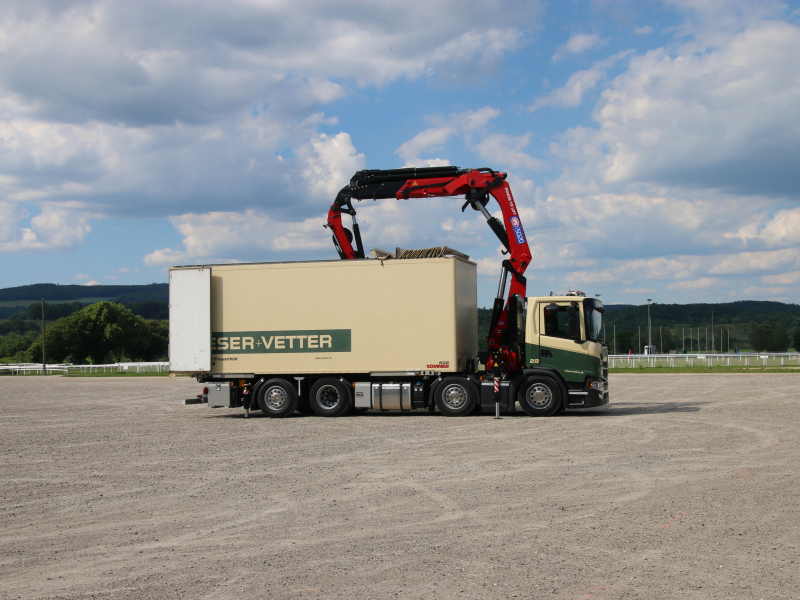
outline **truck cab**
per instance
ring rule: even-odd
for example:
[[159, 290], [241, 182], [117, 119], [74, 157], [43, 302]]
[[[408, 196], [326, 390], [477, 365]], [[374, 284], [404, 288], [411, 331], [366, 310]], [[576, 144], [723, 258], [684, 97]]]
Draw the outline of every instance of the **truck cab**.
[[559, 383], [564, 395], [563, 408], [584, 408], [600, 406], [608, 402], [608, 351], [602, 336], [602, 315], [605, 311], [601, 300], [578, 295], [528, 297], [525, 327], [525, 364], [523, 371], [527, 374], [537, 373], [548, 375]]

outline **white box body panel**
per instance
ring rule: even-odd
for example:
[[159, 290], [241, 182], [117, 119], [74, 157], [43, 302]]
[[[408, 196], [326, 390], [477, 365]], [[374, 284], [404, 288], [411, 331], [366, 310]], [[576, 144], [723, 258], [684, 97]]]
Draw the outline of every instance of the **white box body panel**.
[[436, 259], [392, 260], [360, 260], [214, 265], [211, 280], [211, 373], [296, 374], [436, 371], [447, 372], [464, 371], [469, 359], [477, 354], [477, 277], [475, 264], [462, 258], [445, 257]]
[[207, 372], [211, 370], [212, 359], [211, 352], [211, 269], [207, 267], [194, 268], [171, 269], [169, 275], [169, 363], [170, 372]]

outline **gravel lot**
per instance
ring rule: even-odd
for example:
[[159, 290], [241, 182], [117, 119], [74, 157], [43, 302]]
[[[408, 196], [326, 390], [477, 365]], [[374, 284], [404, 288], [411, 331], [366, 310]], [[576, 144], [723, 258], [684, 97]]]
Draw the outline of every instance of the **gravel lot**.
[[181, 405], [200, 390], [192, 379], [7, 377], [0, 379], [0, 598], [568, 598], [596, 600], [630, 598], [800, 598], [800, 487], [797, 475], [800, 376], [791, 374], [657, 375], [611, 375], [612, 403], [600, 410], [566, 412], [551, 418], [473, 416], [459, 419], [436, 415], [375, 413], [336, 419], [302, 416], [290, 419], [242, 418], [243, 411]]

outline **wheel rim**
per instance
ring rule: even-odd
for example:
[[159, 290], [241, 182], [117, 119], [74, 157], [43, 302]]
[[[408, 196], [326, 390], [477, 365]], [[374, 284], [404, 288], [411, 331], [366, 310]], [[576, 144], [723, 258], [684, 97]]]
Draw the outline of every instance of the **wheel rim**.
[[340, 403], [340, 394], [334, 385], [324, 385], [316, 392], [316, 400], [319, 406], [325, 409], [333, 409]]
[[265, 403], [270, 410], [277, 411], [285, 407], [288, 402], [288, 394], [282, 387], [274, 386], [267, 389], [265, 395]]
[[464, 386], [457, 384], [451, 384], [445, 388], [442, 394], [442, 402], [449, 408], [455, 410], [462, 408], [467, 403], [467, 392]]
[[535, 383], [528, 388], [527, 395], [528, 402], [533, 406], [539, 408], [544, 408], [550, 405], [553, 399], [553, 393], [547, 385], [540, 383]]

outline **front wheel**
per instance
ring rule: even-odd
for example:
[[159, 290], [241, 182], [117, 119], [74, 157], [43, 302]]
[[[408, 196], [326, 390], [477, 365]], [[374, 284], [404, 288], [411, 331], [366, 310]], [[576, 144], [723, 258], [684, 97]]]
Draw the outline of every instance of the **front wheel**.
[[475, 407], [477, 400], [477, 392], [473, 383], [469, 380], [457, 377], [447, 377], [440, 384], [436, 391], [434, 400], [437, 408], [441, 412], [447, 416], [464, 416], [470, 414]]
[[351, 407], [350, 387], [338, 378], [326, 377], [318, 380], [313, 384], [310, 390], [309, 397], [310, 405], [314, 412], [321, 416], [330, 417], [336, 417], [344, 415]]
[[544, 417], [549, 416], [556, 412], [562, 405], [562, 399], [560, 389], [556, 382], [549, 377], [539, 376], [533, 376], [526, 379], [520, 387], [518, 394], [518, 400], [523, 411], [530, 416], [537, 416]]
[[286, 380], [275, 378], [267, 381], [262, 385], [257, 394], [257, 399], [258, 405], [263, 414], [277, 418], [290, 416], [297, 408], [299, 400], [297, 393], [293, 385]]

